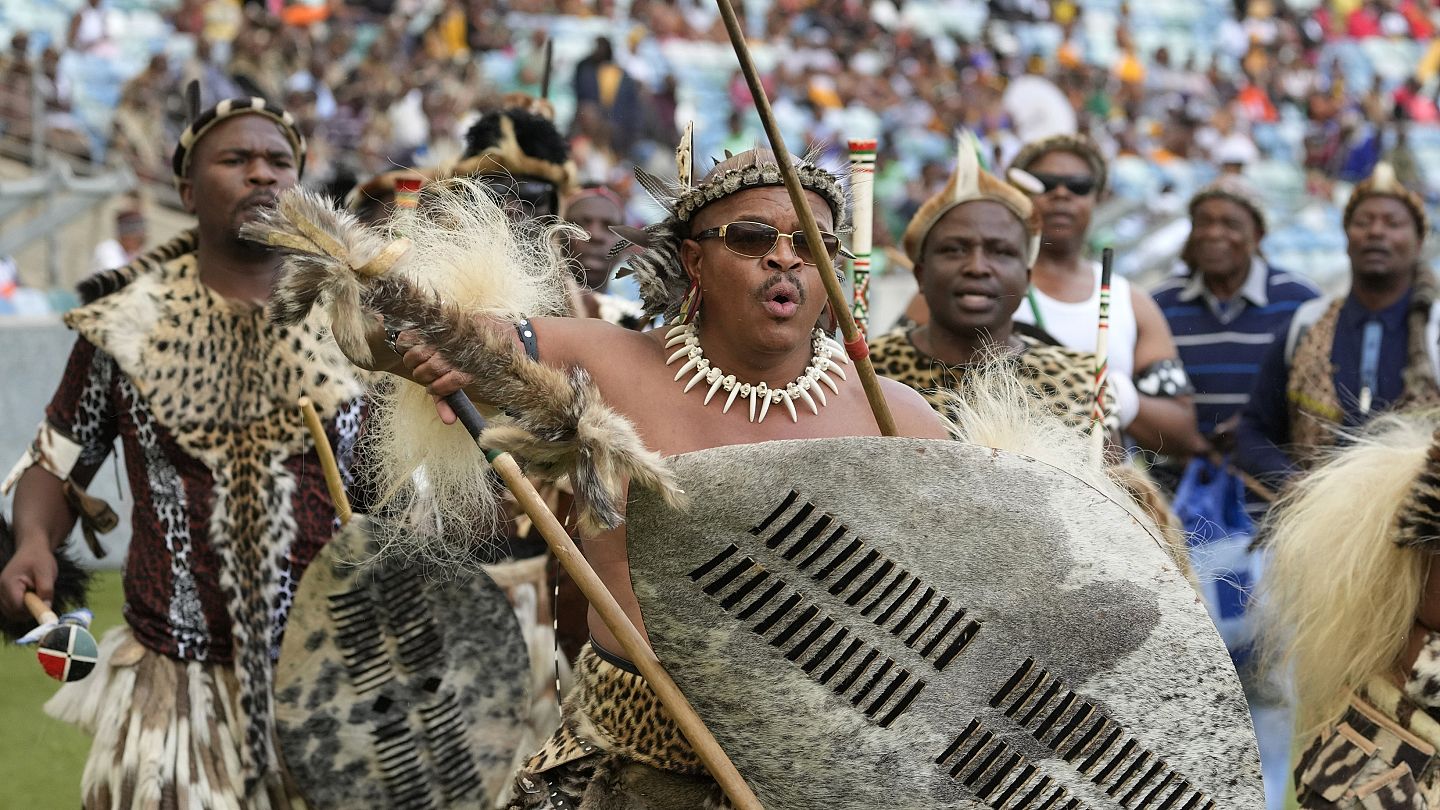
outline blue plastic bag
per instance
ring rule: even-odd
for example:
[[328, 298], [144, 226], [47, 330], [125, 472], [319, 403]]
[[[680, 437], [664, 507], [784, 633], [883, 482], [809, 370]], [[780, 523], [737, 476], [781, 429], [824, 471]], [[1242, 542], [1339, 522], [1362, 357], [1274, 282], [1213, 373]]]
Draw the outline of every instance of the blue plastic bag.
[[1228, 464], [1216, 464], [1205, 458], [1195, 458], [1187, 467], [1177, 489], [1173, 507], [1187, 534], [1190, 560], [1208, 611], [1238, 668], [1247, 660], [1256, 630], [1248, 609], [1262, 570], [1263, 553], [1249, 550], [1256, 530], [1246, 511], [1244, 482], [1229, 470]]

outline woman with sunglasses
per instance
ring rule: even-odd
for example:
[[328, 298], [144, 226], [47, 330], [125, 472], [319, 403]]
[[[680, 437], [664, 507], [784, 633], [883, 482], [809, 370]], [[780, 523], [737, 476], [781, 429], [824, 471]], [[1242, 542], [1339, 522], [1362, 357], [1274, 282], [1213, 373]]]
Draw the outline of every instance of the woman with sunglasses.
[[[1072, 349], [1095, 351], [1099, 304], [1099, 263], [1083, 257], [1093, 209], [1105, 190], [1106, 166], [1095, 144], [1080, 136], [1060, 135], [1026, 145], [1011, 164], [1013, 169], [1023, 170], [1038, 179], [1044, 191], [1031, 197], [1043, 223], [1040, 253], [1034, 265], [1027, 300], [1015, 314], [1015, 321], [1034, 325]], [[1167, 323], [1153, 300], [1118, 276], [1112, 282], [1108, 360], [1123, 429], [1142, 449], [1184, 457], [1205, 447], [1197, 429], [1191, 391]]]

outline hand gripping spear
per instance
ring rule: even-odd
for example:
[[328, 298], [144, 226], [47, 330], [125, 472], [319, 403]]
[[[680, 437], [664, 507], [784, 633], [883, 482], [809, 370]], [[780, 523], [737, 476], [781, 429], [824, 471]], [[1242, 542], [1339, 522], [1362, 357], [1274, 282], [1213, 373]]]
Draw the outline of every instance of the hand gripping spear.
[[[608, 589], [596, 574], [510, 453], [486, 449], [486, 458], [510, 490], [525, 513], [539, 530], [551, 551], [622, 646], [626, 655], [637, 667], [735, 808], [763, 810], [760, 803], [728, 757]], [[486, 425], [485, 419], [463, 391], [457, 391], [445, 399], [466, 429], [477, 442]]]
[[[809, 244], [821, 244], [820, 232], [780, 132], [766, 93], [745, 41], [744, 35], [730, 0], [717, 0], [717, 4], [774, 154], [788, 193]], [[886, 436], [897, 436], [895, 424], [878, 382], [865, 338], [858, 329], [849, 304], [834, 271], [830, 258], [823, 250], [815, 255], [817, 269], [825, 286], [831, 312], [835, 314], [841, 329], [845, 350], [858, 369], [861, 382], [881, 433]]]
[[[633, 662], [734, 807], [746, 810], [764, 809], [705, 724], [675, 684], [641, 634], [572, 541], [566, 531], [523, 472], [514, 457], [502, 450], [483, 448], [488, 463], [514, 495], [517, 503], [538, 529], [550, 549], [619, 642], [625, 655]], [[271, 244], [303, 252], [320, 251], [332, 257], [346, 256], [348, 252], [337, 240], [312, 223], [298, 220], [295, 225], [304, 237], [272, 233], [262, 237]], [[408, 239], [393, 241], [367, 262], [358, 266], [346, 263], [356, 276], [377, 280], [395, 266], [409, 249]], [[462, 390], [445, 399], [478, 445], [487, 422]]]

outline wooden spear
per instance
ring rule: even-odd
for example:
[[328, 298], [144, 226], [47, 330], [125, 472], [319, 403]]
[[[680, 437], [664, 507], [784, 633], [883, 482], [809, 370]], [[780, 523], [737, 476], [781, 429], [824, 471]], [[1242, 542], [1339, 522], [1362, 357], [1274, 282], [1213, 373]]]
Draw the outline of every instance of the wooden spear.
[[[552, 552], [620, 643], [624, 653], [635, 665], [729, 800], [738, 810], [764, 810], [759, 801], [707, 727], [664, 668], [640, 632], [578, 549], [563, 527], [510, 454], [485, 448], [486, 458], [516, 498], [518, 503], [540, 532]], [[486, 421], [462, 390], [447, 396], [446, 401], [478, 444]]]
[[853, 208], [852, 265], [853, 315], [860, 333], [864, 336], [868, 331], [869, 292], [873, 243], [873, 199], [877, 146], [875, 139], [849, 139], [848, 143], [851, 172], [850, 181]]
[[[772, 109], [751, 56], [741, 27], [730, 0], [717, 0], [717, 4], [773, 151], [787, 190], [808, 242], [811, 246], [821, 244], [820, 232], [781, 135]], [[859, 331], [829, 256], [823, 251], [812, 251], [827, 294], [830, 308], [839, 322], [846, 352], [857, 368], [861, 382], [882, 435], [893, 436], [897, 433], [894, 421], [879, 385], [864, 337]]]
[[1103, 450], [1105, 444], [1104, 407], [1104, 392], [1108, 378], [1108, 353], [1111, 287], [1113, 268], [1113, 249], [1106, 247], [1102, 253], [1102, 265], [1099, 296], [1099, 308], [1095, 357], [1095, 376], [1093, 389], [1092, 418], [1091, 432], [1097, 447]]

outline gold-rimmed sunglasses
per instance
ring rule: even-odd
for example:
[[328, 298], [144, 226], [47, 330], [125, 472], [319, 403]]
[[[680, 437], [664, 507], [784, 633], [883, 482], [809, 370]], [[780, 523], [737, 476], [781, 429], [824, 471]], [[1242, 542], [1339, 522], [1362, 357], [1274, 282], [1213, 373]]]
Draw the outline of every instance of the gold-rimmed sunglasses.
[[[748, 221], [737, 221], [702, 231], [691, 237], [697, 241], [712, 238], [721, 238], [726, 248], [732, 252], [748, 258], [764, 258], [773, 250], [780, 238], [789, 239], [796, 256], [804, 263], [813, 265], [817, 262], [803, 230], [784, 234], [772, 225]], [[853, 258], [852, 254], [841, 246], [838, 236], [822, 230], [820, 234], [822, 247], [833, 263], [838, 255]]]

